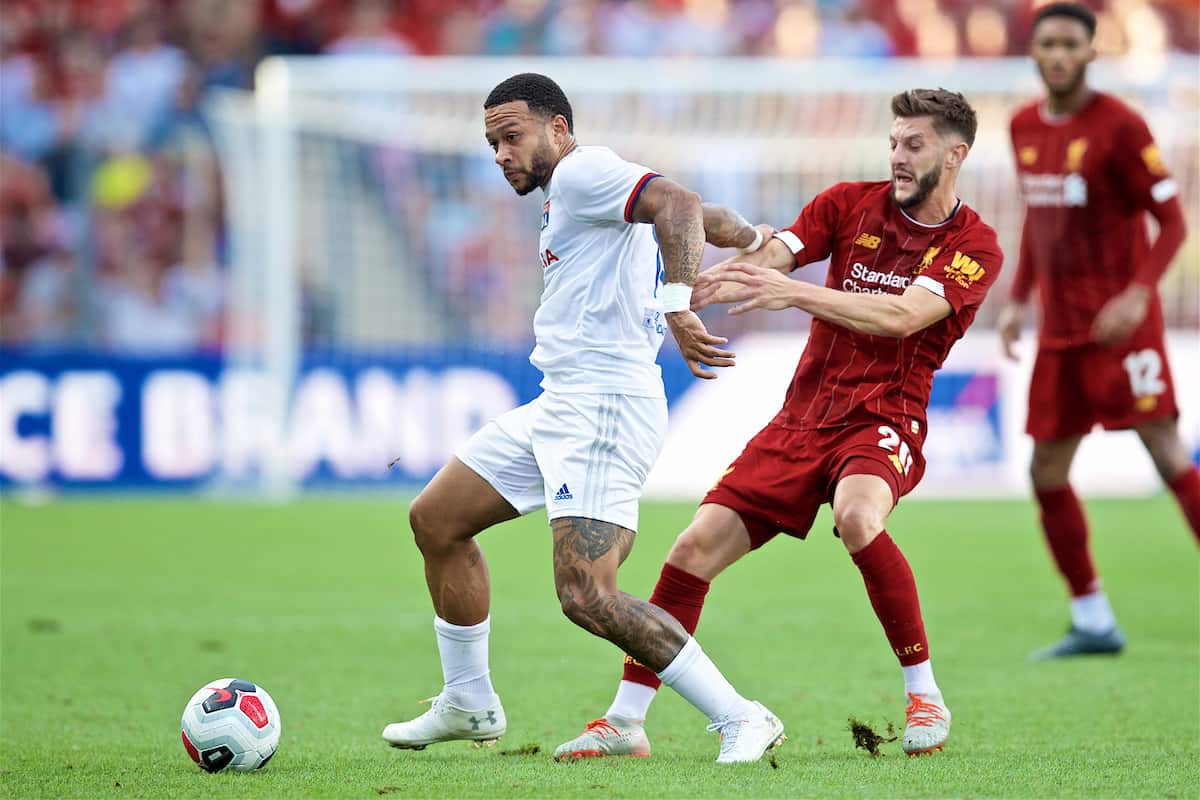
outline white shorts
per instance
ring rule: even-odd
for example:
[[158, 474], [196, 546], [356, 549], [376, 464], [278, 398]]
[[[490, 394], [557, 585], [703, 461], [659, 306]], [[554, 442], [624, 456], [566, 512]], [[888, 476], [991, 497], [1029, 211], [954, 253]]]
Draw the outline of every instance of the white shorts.
[[661, 449], [666, 435], [667, 411], [665, 399], [611, 394], [545, 394], [490, 421], [457, 450], [455, 456], [494, 487], [521, 515], [546, 506], [549, 518], [580, 517], [608, 522], [637, 531], [638, 505], [645, 480]]

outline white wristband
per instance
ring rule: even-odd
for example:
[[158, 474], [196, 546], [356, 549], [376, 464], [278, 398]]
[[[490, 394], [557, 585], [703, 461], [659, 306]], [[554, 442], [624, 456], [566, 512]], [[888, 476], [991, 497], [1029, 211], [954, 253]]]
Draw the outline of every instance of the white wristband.
[[755, 237], [751, 244], [745, 247], [738, 248], [740, 253], [747, 254], [755, 252], [762, 246], [764, 238], [761, 229], [754, 227]]
[[690, 310], [692, 287], [682, 283], [668, 283], [663, 285], [660, 297], [662, 301], [664, 313], [669, 313]]

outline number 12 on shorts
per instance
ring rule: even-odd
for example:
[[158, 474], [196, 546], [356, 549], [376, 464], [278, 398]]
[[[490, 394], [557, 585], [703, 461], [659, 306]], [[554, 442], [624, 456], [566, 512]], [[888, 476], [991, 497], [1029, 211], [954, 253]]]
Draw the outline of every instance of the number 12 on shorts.
[[883, 438], [878, 442], [878, 446], [889, 452], [889, 459], [900, 474], [906, 475], [912, 464], [912, 456], [908, 444], [902, 440], [898, 433], [890, 426], [879, 426], [877, 431]]
[[1159, 353], [1153, 349], [1145, 349], [1129, 353], [1122, 361], [1122, 365], [1128, 374], [1132, 393], [1135, 398], [1158, 395], [1164, 392], [1166, 387], [1161, 379], [1162, 359]]

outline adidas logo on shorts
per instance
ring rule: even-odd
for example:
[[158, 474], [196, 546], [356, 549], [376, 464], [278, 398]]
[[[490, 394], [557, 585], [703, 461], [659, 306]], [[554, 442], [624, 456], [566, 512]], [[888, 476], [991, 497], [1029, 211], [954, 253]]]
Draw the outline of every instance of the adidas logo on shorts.
[[554, 499], [557, 502], [565, 501], [573, 499], [573, 495], [570, 491], [566, 483], [564, 483], [557, 492]]

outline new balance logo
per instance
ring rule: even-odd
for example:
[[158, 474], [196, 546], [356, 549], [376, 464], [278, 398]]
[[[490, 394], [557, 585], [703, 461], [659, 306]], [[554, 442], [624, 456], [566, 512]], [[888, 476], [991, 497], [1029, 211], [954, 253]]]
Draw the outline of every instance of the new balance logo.
[[566, 483], [564, 483], [557, 492], [554, 499], [557, 502], [565, 501], [573, 499], [573, 495], [570, 491]]

